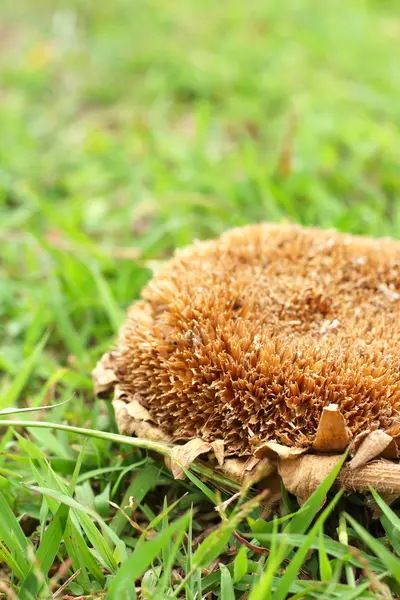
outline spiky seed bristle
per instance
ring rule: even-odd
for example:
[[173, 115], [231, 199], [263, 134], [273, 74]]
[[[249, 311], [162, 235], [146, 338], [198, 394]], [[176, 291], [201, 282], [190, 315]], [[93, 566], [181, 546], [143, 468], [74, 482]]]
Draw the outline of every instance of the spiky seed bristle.
[[158, 426], [175, 439], [187, 440], [198, 437], [206, 441], [225, 440], [225, 455], [248, 456], [259, 443], [273, 439], [286, 446], [308, 447], [313, 444], [323, 408], [337, 403], [352, 439], [363, 430], [388, 429], [400, 416], [400, 242], [339, 234], [333, 231], [264, 224], [232, 230], [215, 241], [197, 243], [176, 254], [145, 288], [142, 299], [132, 305], [120, 333], [116, 355], [117, 376], [121, 389], [129, 396], [137, 395]]

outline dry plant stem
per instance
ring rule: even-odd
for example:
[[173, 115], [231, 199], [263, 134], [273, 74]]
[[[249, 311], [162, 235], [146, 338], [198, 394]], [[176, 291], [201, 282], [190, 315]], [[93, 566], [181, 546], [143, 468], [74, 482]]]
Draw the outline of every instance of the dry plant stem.
[[68, 587], [70, 583], [74, 581], [79, 575], [81, 571], [81, 569], [79, 569], [69, 577], [57, 591], [53, 593], [52, 599], [58, 598], [63, 591]]

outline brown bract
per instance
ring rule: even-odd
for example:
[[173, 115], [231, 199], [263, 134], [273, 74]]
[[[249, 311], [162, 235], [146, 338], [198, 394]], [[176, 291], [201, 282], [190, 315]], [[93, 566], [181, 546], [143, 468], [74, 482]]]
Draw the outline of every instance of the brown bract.
[[[283, 226], [263, 224], [230, 231], [215, 241], [197, 243], [181, 251], [158, 272], [143, 291], [142, 299], [132, 305], [120, 333], [116, 350], [97, 367], [99, 391], [104, 394], [108, 386], [118, 388], [118, 402], [138, 402], [149, 414], [148, 426], [159, 430], [166, 440], [185, 442], [196, 439], [215, 449], [220, 467], [230, 456], [245, 461], [254, 456], [276, 462], [294, 459], [304, 465], [320, 453], [336, 455], [349, 446], [356, 455], [352, 460], [352, 486], [356, 470], [381, 454], [397, 460], [400, 416], [400, 242], [387, 239], [372, 239], [289, 225]], [[280, 456], [270, 443], [286, 448]], [[130, 426], [130, 433], [137, 433], [137, 428]]]

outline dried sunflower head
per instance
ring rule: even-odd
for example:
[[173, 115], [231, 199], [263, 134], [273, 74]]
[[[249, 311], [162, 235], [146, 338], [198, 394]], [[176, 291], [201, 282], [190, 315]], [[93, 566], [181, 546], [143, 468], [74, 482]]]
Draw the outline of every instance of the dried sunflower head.
[[[117, 388], [119, 402], [138, 402], [149, 418], [141, 420], [170, 440], [190, 440], [196, 437], [209, 444], [223, 443], [224, 456], [250, 457], [265, 443], [274, 442], [290, 448], [338, 451], [367, 432], [378, 430], [396, 432], [400, 419], [400, 241], [379, 240], [293, 226], [263, 224], [230, 231], [215, 241], [197, 243], [176, 254], [144, 289], [141, 300], [132, 305], [120, 333], [109, 376]], [[326, 436], [318, 432], [322, 416], [330, 404], [339, 417], [340, 442], [327, 447]]]

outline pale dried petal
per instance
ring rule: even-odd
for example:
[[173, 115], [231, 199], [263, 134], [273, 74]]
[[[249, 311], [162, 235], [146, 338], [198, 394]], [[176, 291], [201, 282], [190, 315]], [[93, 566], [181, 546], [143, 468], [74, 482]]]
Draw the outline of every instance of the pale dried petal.
[[399, 293], [394, 290], [390, 288], [385, 284], [381, 283], [383, 284], [378, 285], [378, 289], [392, 302], [396, 302], [400, 300], [400, 293]]
[[369, 433], [362, 441], [354, 457], [350, 462], [348, 466], [350, 470], [358, 469], [360, 467], [364, 465], [368, 462], [381, 455], [384, 450], [392, 443], [394, 444], [393, 438], [381, 430], [376, 430]]
[[185, 479], [185, 474], [182, 468], [183, 467], [188, 469], [195, 459], [200, 455], [210, 451], [212, 445], [198, 438], [192, 440], [181, 446], [175, 445], [172, 451], [171, 458], [171, 470], [175, 479]]
[[327, 452], [341, 452], [347, 448], [350, 438], [348, 429], [344, 418], [339, 409], [338, 404], [331, 404], [323, 408], [321, 417], [317, 431], [315, 440], [312, 447], [314, 451]]
[[[252, 457], [250, 457], [246, 462], [244, 466], [244, 470], [248, 472], [254, 470], [260, 463], [260, 459], [254, 456]], [[267, 459], [268, 461], [270, 460], [268, 459]]]

